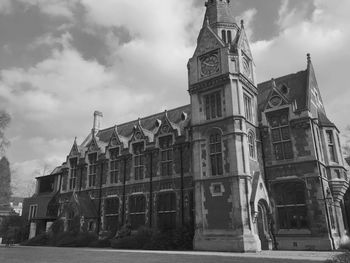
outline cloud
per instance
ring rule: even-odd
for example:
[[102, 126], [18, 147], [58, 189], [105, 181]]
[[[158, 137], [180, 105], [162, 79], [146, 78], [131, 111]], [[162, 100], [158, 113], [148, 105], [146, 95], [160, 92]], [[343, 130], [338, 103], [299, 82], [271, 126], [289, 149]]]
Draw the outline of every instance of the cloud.
[[0, 3], [0, 13], [4, 14], [8, 14], [12, 12], [12, 7], [11, 0], [1, 0]]
[[[4, 105], [14, 118], [9, 132], [12, 145], [9, 151], [9, 156], [18, 172], [18, 178], [25, 180], [32, 178], [36, 170], [42, 166], [42, 162], [52, 164], [54, 159], [57, 165], [62, 163], [69, 152], [75, 135], [80, 143], [90, 131], [92, 124], [92, 114], [95, 109], [104, 112], [103, 127], [107, 127], [144, 116], [168, 108], [180, 106], [188, 103], [186, 62], [194, 51], [195, 40], [201, 23], [203, 10], [193, 7], [193, 1], [179, 2], [175, 0], [163, 1], [158, 0], [138, 1], [96, 1], [82, 0], [81, 3], [86, 11], [81, 29], [97, 37], [103, 37], [108, 49], [105, 55], [108, 59], [108, 65], [101, 64], [95, 58], [85, 59], [79, 50], [73, 45], [75, 36], [69, 31], [72, 27], [61, 26], [57, 31], [40, 36], [27, 45], [29, 51], [44, 48], [51, 48], [50, 56], [28, 68], [14, 67], [0, 71], [0, 91]], [[74, 10], [76, 1], [54, 1], [28, 0], [25, 4], [38, 6], [42, 12], [55, 16], [59, 15], [74, 19]]]
[[20, 2], [21, 2], [28, 7], [33, 6], [37, 6], [40, 10], [42, 13], [55, 17], [62, 17], [70, 19], [74, 19], [74, 11], [76, 7], [79, 2], [79, 0], [16, 0]]
[[251, 39], [253, 34], [254, 33], [252, 28], [253, 26], [254, 20], [257, 13], [257, 10], [254, 8], [250, 9], [249, 9], [242, 13], [242, 14], [238, 19], [238, 20], [242, 20], [244, 21], [245, 29], [248, 39]]
[[288, 9], [288, 1], [283, 2], [280, 9], [280, 16], [278, 20], [281, 30], [278, 36], [268, 41], [259, 41], [252, 44], [252, 47], [257, 67], [257, 74], [259, 81], [263, 81], [295, 72], [306, 68], [306, 53], [310, 52], [323, 98], [326, 104], [326, 109], [330, 118], [341, 128], [345, 128], [347, 124], [347, 110], [350, 106], [350, 102], [346, 98], [350, 98], [350, 91], [343, 85], [347, 71], [350, 54], [347, 44], [350, 40], [350, 34], [348, 10], [350, 10], [350, 2], [346, 0], [341, 0], [335, 5], [329, 1], [323, 0], [315, 0], [314, 3], [315, 8], [310, 19], [301, 19], [303, 16], [294, 9]]

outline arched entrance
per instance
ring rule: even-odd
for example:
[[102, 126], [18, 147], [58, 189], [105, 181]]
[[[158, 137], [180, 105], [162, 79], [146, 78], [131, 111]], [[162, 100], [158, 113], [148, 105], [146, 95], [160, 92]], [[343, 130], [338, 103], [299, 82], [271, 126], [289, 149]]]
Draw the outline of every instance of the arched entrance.
[[268, 213], [267, 206], [263, 200], [260, 200], [258, 204], [257, 226], [258, 234], [259, 238], [261, 242], [261, 249], [264, 250], [271, 250], [272, 248], [272, 241], [269, 232]]

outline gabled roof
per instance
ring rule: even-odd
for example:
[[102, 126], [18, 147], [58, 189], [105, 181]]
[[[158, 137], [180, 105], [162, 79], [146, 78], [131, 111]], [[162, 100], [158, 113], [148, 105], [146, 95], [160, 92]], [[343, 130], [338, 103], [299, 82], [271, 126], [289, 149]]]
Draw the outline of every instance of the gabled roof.
[[[268, 81], [258, 84], [258, 108], [259, 120], [261, 120], [261, 114], [265, 109], [273, 90], [277, 91], [283, 98], [283, 96], [294, 106], [293, 111], [301, 111], [308, 110], [311, 114], [311, 118], [317, 118], [321, 126], [328, 126], [337, 127], [328, 118], [325, 111], [318, 86], [314, 69], [311, 61], [310, 54], [307, 54], [307, 68], [306, 70], [280, 77], [271, 81]], [[283, 92], [284, 87], [287, 89]]]
[[[307, 108], [307, 102], [306, 98], [307, 94], [306, 92], [307, 88], [307, 70], [301, 71], [294, 74], [291, 74], [274, 79], [275, 84], [277, 89], [281, 89], [284, 84], [288, 88], [288, 92], [284, 96], [291, 102], [296, 102], [298, 110], [302, 110]], [[262, 111], [264, 111], [270, 97], [270, 95], [273, 89], [273, 81], [268, 81], [258, 84], [258, 104], [259, 118]]]
[[[190, 105], [187, 105], [177, 108], [167, 111], [167, 116], [169, 120], [179, 126], [182, 132], [184, 131], [190, 121], [190, 117], [191, 111]], [[156, 127], [156, 120], [161, 119], [164, 115], [164, 111], [156, 114], [149, 116], [141, 118], [140, 119], [141, 124], [143, 128], [154, 133], [157, 131], [158, 127]], [[117, 125], [118, 133], [122, 136], [128, 138], [132, 137], [134, 126], [139, 120], [135, 120], [123, 124]], [[101, 141], [108, 143], [115, 127], [114, 126], [109, 128], [99, 131], [96, 136]], [[182, 120], [181, 116], [183, 112], [187, 114], [186, 120]]]

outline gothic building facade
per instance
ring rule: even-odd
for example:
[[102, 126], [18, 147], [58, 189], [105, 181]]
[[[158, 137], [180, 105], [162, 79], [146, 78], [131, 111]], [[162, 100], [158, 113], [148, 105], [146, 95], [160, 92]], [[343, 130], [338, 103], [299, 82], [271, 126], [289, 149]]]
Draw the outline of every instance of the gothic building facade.
[[114, 232], [127, 223], [134, 229], [144, 225], [154, 228], [171, 228], [186, 225], [194, 227], [194, 250], [234, 251], [257, 251], [265, 249], [329, 250], [338, 248], [340, 237], [348, 227], [349, 206], [343, 200], [349, 186], [346, 166], [342, 155], [338, 128], [327, 118], [309, 54], [305, 70], [257, 84], [254, 60], [242, 22], [238, 24], [233, 14], [233, 0], [207, 0], [206, 13], [195, 51], [188, 63], [188, 88], [191, 104], [105, 129], [100, 128], [102, 113], [95, 111], [92, 131], [81, 144], [74, 142], [66, 161], [49, 175], [37, 179], [37, 193], [25, 202], [23, 214], [31, 220], [31, 236], [46, 230], [55, 219], [64, 218], [66, 230], [73, 217], [78, 216], [90, 231], [107, 231]]

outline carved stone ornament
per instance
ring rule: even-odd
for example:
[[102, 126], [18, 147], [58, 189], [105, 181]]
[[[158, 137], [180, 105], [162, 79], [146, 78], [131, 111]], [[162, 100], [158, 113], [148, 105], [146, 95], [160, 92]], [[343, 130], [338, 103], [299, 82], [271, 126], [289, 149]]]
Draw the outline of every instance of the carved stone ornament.
[[199, 59], [200, 77], [206, 77], [217, 73], [220, 71], [220, 67], [218, 51], [214, 52], [212, 52], [208, 54], [201, 56]]
[[269, 103], [270, 107], [276, 107], [280, 106], [282, 102], [282, 98], [279, 96], [274, 96], [270, 98]]
[[168, 133], [169, 131], [169, 126], [167, 125], [163, 125], [162, 127], [162, 131], [161, 129], [162, 133]]
[[135, 139], [139, 140], [143, 137], [142, 136], [141, 132], [137, 131], [135, 134]]
[[218, 41], [207, 28], [203, 33], [203, 34], [197, 48], [197, 52], [201, 54], [202, 54], [214, 49], [219, 48], [219, 44]]

